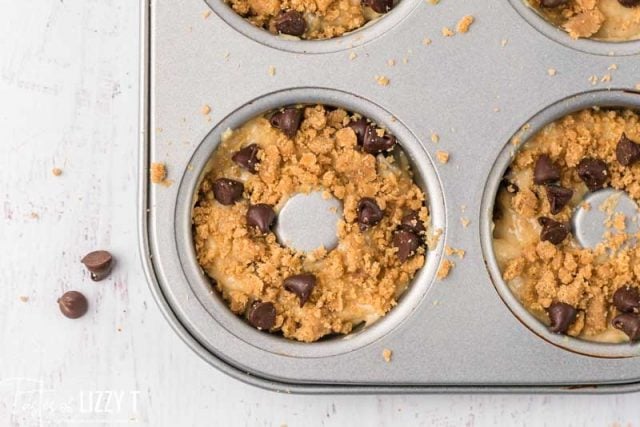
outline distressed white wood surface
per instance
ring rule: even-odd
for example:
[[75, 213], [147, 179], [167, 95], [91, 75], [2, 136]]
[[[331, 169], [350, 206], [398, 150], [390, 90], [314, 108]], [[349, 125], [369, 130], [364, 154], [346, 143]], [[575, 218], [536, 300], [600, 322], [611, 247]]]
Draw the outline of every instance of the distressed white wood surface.
[[[151, 299], [137, 255], [136, 216], [139, 9], [136, 0], [0, 0], [0, 198], [0, 425], [62, 425], [126, 423], [159, 426], [233, 425], [298, 426], [321, 425], [469, 425], [600, 425], [640, 425], [639, 395], [585, 396], [468, 396], [297, 396], [272, 393], [247, 386], [216, 371], [193, 354], [171, 330]], [[108, 248], [118, 257], [118, 265], [109, 281], [92, 283], [78, 261], [83, 254], [97, 248]], [[73, 288], [88, 295], [91, 305], [88, 315], [76, 322], [63, 318], [57, 310], [56, 297]], [[54, 177], [50, 170], [55, 166], [64, 170], [61, 177]]]

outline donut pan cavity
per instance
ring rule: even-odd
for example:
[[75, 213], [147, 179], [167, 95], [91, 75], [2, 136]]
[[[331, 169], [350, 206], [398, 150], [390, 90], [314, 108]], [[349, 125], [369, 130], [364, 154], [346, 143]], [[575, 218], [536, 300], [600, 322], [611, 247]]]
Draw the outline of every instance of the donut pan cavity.
[[[516, 2], [442, 0], [438, 6], [405, 0], [391, 14], [343, 39], [309, 43], [275, 38], [239, 19], [218, 2], [198, 0], [142, 0], [143, 20], [140, 198], [140, 237], [143, 263], [158, 305], [181, 338], [209, 363], [243, 381], [271, 389], [301, 392], [566, 391], [579, 392], [637, 390], [640, 379], [640, 353], [633, 345], [599, 347], [551, 335], [520, 306], [500, 279], [490, 247], [490, 214], [499, 174], [506, 168], [505, 147], [510, 147], [510, 140], [527, 122], [536, 128], [579, 107], [596, 105], [640, 108], [638, 61], [630, 43], [606, 44], [607, 56], [547, 37], [524, 19]], [[286, 105], [318, 103], [338, 106], [367, 116], [389, 128], [401, 141], [428, 196], [434, 227], [444, 229], [439, 246], [430, 252], [426, 264], [394, 310], [376, 324], [348, 335], [310, 344], [297, 343], [254, 330], [234, 315], [210, 288], [194, 260], [190, 221], [194, 190], [222, 132], [264, 112]], [[446, 245], [467, 251], [464, 259], [451, 258], [456, 264], [446, 281], [433, 279]], [[166, 163], [171, 186], [151, 185], [147, 179], [151, 161]], [[453, 28], [463, 15], [473, 15], [476, 20], [469, 33], [446, 38], [439, 33], [444, 26]], [[440, 165], [435, 156], [437, 149], [450, 152], [450, 163]], [[375, 83], [375, 75], [389, 76], [391, 83], [386, 88]], [[394, 351], [390, 364], [381, 358], [384, 348]], [[589, 77], [611, 75], [595, 86]], [[204, 104], [212, 106], [210, 115], [200, 113]], [[440, 143], [430, 141], [432, 132], [440, 134]], [[214, 12], [206, 19], [202, 16], [211, 4]], [[422, 42], [426, 36], [434, 41], [427, 47]], [[558, 71], [554, 77], [547, 74], [550, 67]]]

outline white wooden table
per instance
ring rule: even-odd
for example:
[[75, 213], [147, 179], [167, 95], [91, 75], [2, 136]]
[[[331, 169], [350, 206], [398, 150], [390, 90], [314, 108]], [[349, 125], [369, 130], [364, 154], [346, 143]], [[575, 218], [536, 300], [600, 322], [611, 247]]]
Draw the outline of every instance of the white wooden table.
[[[301, 396], [278, 394], [253, 388], [225, 376], [203, 362], [181, 342], [158, 311], [145, 282], [137, 251], [136, 212], [138, 105], [138, 0], [0, 0], [0, 389], [0, 425], [133, 424], [160, 426], [219, 425], [223, 426], [404, 425], [585, 425], [614, 426], [640, 425], [640, 395], [599, 396], [481, 396], [477, 395], [389, 396]], [[96, 248], [110, 249], [119, 261], [109, 281], [93, 283], [78, 262], [82, 255]], [[62, 317], [55, 301], [65, 290], [78, 289], [88, 296], [91, 306], [85, 318], [74, 321]], [[63, 174], [54, 178], [51, 169], [61, 167]]]

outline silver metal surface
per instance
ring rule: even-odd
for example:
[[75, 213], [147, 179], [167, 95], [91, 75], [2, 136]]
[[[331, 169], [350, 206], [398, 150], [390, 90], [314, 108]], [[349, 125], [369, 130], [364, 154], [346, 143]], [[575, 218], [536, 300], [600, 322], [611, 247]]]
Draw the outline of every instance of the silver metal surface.
[[288, 199], [278, 214], [278, 219], [274, 230], [279, 242], [284, 245], [299, 251], [311, 252], [321, 247], [330, 250], [336, 247], [338, 243], [337, 227], [342, 215], [342, 205], [340, 201], [332, 197], [325, 198], [322, 191], [316, 191], [308, 194], [297, 194]]
[[[604, 189], [593, 193], [588, 193], [584, 200], [574, 212], [572, 224], [573, 233], [580, 245], [586, 248], [594, 248], [605, 240], [608, 235], [622, 231], [628, 234], [638, 234], [638, 207], [635, 201], [624, 192], [612, 189]], [[625, 230], [616, 230], [611, 222], [613, 214], [623, 214], [625, 218]], [[611, 202], [611, 212], [604, 208]]]
[[[304, 42], [278, 39], [235, 16], [220, 2], [209, 1], [217, 13], [203, 20], [206, 4], [200, 0], [157, 0], [148, 11], [144, 71], [141, 148], [141, 246], [145, 268], [158, 303], [176, 331], [204, 359], [233, 376], [270, 389], [304, 392], [561, 391], [626, 391], [639, 389], [640, 359], [637, 345], [596, 345], [552, 335], [517, 302], [500, 277], [491, 248], [491, 211], [498, 184], [514, 148], [509, 141], [526, 123], [532, 124], [525, 136], [566, 113], [594, 105], [640, 107], [640, 96], [632, 90], [638, 82], [637, 42], [605, 45], [614, 55], [587, 54], [581, 45], [552, 40], [522, 19], [526, 11], [515, 1], [442, 2], [436, 7], [417, 0], [404, 0], [386, 17], [349, 37], [325, 42]], [[398, 138], [412, 162], [420, 185], [427, 190], [434, 228], [444, 231], [437, 248], [429, 253], [427, 263], [398, 304], [382, 321], [350, 335], [310, 344], [297, 343], [254, 330], [227, 309], [197, 266], [192, 245], [190, 214], [194, 191], [206, 164], [224, 132], [267, 110], [298, 103], [323, 103], [358, 112], [388, 127]], [[433, 279], [446, 245], [467, 250], [445, 282]], [[148, 184], [148, 166], [151, 161], [166, 162], [173, 185], [167, 188]], [[475, 15], [476, 21], [468, 34], [447, 38], [439, 36], [442, 26], [452, 27], [464, 15]], [[449, 164], [433, 161], [437, 149], [451, 153]], [[391, 82], [386, 88], [376, 84], [375, 75], [387, 75]], [[383, 348], [393, 349], [393, 362], [385, 363], [381, 355]], [[209, 118], [200, 113], [203, 104], [213, 107]], [[430, 142], [433, 131], [440, 135], [440, 143]], [[426, 47], [421, 41], [427, 36], [434, 41]], [[388, 59], [396, 59], [396, 67], [387, 66]], [[548, 28], [528, 16], [537, 27]], [[546, 70], [558, 70], [552, 78]], [[594, 74], [600, 83], [592, 85]]]

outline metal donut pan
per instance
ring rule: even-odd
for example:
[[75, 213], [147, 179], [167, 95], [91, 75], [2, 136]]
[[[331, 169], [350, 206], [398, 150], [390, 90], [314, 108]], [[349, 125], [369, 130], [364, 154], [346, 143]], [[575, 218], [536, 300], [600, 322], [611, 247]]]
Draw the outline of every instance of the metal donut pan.
[[[552, 335], [521, 307], [500, 277], [491, 248], [490, 215], [500, 176], [508, 163], [511, 138], [529, 124], [528, 135], [561, 116], [590, 106], [640, 108], [639, 42], [607, 43], [587, 40], [575, 41], [548, 24], [519, 0], [460, 2], [443, 0], [436, 7], [421, 0], [403, 0], [389, 14], [351, 34], [328, 41], [284, 40], [251, 26], [219, 0], [141, 0], [142, 11], [139, 194], [139, 240], [142, 261], [153, 296], [173, 329], [202, 359], [237, 379], [274, 391], [305, 393], [401, 393], [486, 392], [598, 393], [640, 390], [640, 348], [638, 344], [599, 345]], [[230, 312], [218, 296], [209, 292], [207, 282], [194, 259], [190, 220], [194, 190], [222, 132], [264, 112], [286, 105], [316, 103], [342, 107], [369, 117], [392, 130], [410, 157], [420, 184], [428, 194], [434, 227], [444, 229], [441, 239], [398, 306], [375, 324], [346, 336], [306, 345], [254, 330]], [[445, 281], [434, 280], [445, 245], [467, 251]], [[149, 180], [150, 162], [166, 163], [171, 186], [152, 185]], [[468, 33], [444, 38], [442, 27], [455, 28], [457, 20], [471, 14], [476, 20]], [[450, 162], [441, 165], [434, 156], [438, 149], [450, 152]], [[381, 358], [384, 348], [394, 351], [390, 364]], [[376, 75], [390, 78], [388, 87], [376, 84]], [[212, 106], [210, 115], [200, 113], [204, 104]], [[431, 141], [432, 132], [441, 136], [438, 144]]]

